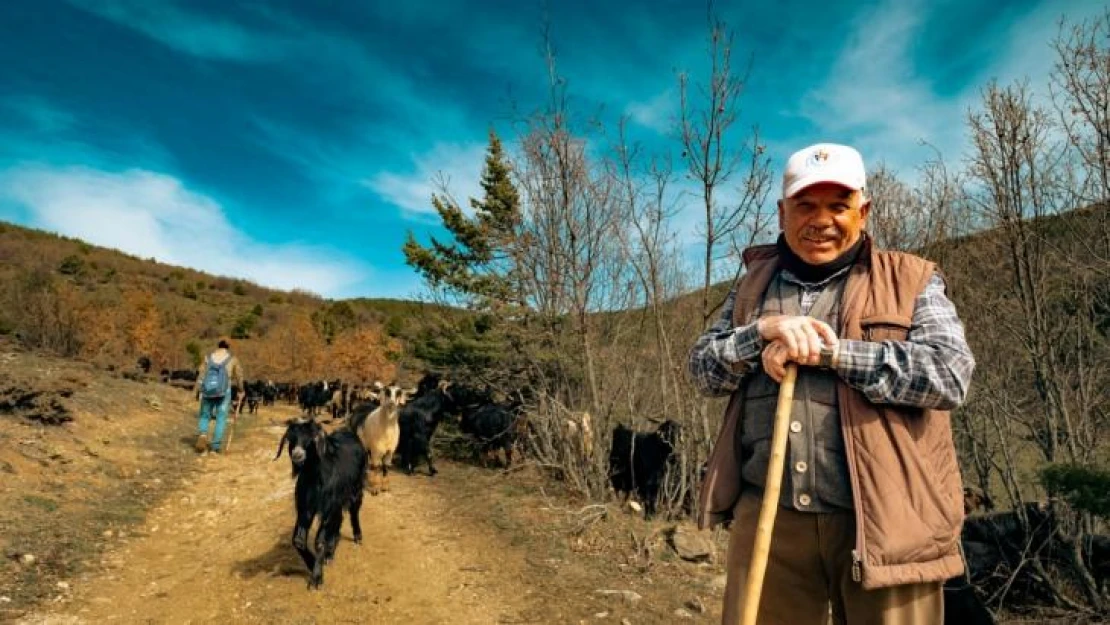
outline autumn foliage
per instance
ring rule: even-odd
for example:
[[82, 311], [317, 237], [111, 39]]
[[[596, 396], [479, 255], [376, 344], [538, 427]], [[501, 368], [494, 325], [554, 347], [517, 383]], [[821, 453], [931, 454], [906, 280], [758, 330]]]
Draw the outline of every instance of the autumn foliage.
[[325, 378], [352, 381], [394, 381], [406, 366], [403, 337], [413, 329], [409, 326], [427, 315], [413, 313], [421, 303], [325, 300], [306, 291], [279, 292], [243, 281], [217, 277], [101, 249], [79, 242], [0, 223], [0, 311], [0, 335], [7, 335], [29, 349], [90, 361], [107, 368], [132, 371], [140, 357], [150, 358], [153, 371], [195, 368], [220, 336], [231, 336], [248, 377], [297, 382]]

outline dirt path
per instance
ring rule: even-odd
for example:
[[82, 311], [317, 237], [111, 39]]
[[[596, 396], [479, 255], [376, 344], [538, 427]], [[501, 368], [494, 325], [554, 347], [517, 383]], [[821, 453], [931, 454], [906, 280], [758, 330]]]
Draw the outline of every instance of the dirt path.
[[306, 568], [289, 544], [293, 522], [292, 483], [287, 456], [271, 463], [282, 429], [278, 414], [271, 414], [258, 426], [236, 435], [230, 455], [203, 457], [199, 474], [152, 511], [130, 540], [104, 557], [109, 569], [74, 580], [65, 601], [19, 622], [26, 623], [423, 623], [484, 624], [521, 622], [529, 590], [523, 583], [523, 555], [492, 548], [494, 537], [471, 525], [452, 522], [451, 505], [430, 488], [422, 488], [423, 478], [395, 476], [390, 494], [367, 498], [360, 515], [366, 541], [360, 546], [353, 544], [347, 521], [334, 562], [325, 569], [324, 587], [316, 593], [306, 590]]

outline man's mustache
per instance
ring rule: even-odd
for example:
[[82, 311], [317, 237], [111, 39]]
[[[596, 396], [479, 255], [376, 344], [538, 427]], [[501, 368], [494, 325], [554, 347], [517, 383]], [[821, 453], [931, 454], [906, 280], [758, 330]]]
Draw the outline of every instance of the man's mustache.
[[833, 239], [841, 237], [839, 230], [834, 228], [830, 229], [805, 229], [802, 234], [803, 238], [816, 239]]

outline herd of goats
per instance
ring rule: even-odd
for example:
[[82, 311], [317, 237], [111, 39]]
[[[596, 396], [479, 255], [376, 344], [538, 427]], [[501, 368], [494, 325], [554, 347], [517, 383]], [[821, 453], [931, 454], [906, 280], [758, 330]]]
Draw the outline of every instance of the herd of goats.
[[[311, 572], [308, 587], [317, 589], [323, 580], [323, 565], [334, 557], [344, 510], [348, 511], [356, 544], [362, 537], [358, 516], [365, 490], [374, 495], [389, 490], [389, 468], [395, 464], [410, 475], [425, 464], [430, 477], [436, 475], [431, 444], [440, 423], [454, 415], [460, 431], [473, 439], [475, 454], [484, 467], [494, 455], [503, 454], [505, 466], [512, 466], [514, 451], [530, 433], [525, 411], [526, 400], [520, 392], [508, 400], [497, 401], [489, 389], [449, 382], [429, 373], [413, 389], [381, 384], [348, 385], [338, 380], [313, 382], [301, 385], [260, 380], [247, 381], [242, 401], [233, 396], [233, 405], [242, 405], [249, 414], [280, 401], [299, 406], [304, 416], [287, 420], [275, 460], [287, 449], [296, 483], [295, 498], [297, 517], [292, 543]], [[609, 481], [615, 492], [626, 499], [634, 493], [642, 503], [646, 519], [655, 515], [658, 496], [682, 429], [670, 419], [651, 432], [637, 432], [621, 424], [614, 427], [609, 453]], [[583, 462], [589, 462], [593, 452], [594, 436], [589, 413], [575, 413], [558, 426], [565, 441]], [[196, 380], [195, 371], [162, 371], [163, 382], [189, 387]], [[308, 545], [308, 532], [317, 516], [320, 520], [313, 550]], [[339, 422], [337, 427], [325, 429], [324, 425]]]

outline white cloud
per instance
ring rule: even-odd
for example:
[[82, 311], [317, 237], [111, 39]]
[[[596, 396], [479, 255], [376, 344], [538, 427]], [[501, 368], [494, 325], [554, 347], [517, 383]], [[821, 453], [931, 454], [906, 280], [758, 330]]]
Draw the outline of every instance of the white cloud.
[[230, 224], [220, 203], [185, 187], [178, 179], [161, 173], [134, 169], [117, 173], [79, 167], [57, 168], [38, 166], [22, 166], [0, 173], [0, 198], [25, 206], [35, 226], [144, 257], [222, 275], [240, 277], [267, 286], [284, 289], [300, 288], [333, 297], [366, 277], [367, 269], [320, 248], [291, 244], [274, 245], [257, 241]]
[[667, 89], [645, 101], [632, 102], [626, 108], [625, 112], [635, 122], [660, 134], [667, 134], [671, 132], [676, 119], [678, 106], [677, 97], [673, 90]]
[[911, 53], [925, 19], [925, 7], [909, 2], [888, 2], [858, 22], [824, 83], [806, 95], [801, 112], [818, 126], [824, 134], [820, 139], [855, 144], [870, 162], [884, 161], [900, 170], [921, 160], [924, 153], [918, 143], [923, 140], [935, 145], [950, 158], [960, 151], [963, 141], [962, 104], [959, 100], [943, 99], [936, 94], [930, 82], [914, 70]]
[[185, 11], [169, 2], [151, 2], [147, 0], [68, 0], [74, 6], [126, 27], [131, 28], [171, 48], [203, 58], [218, 60], [231, 60], [243, 62], [262, 62], [280, 59], [288, 53], [289, 40], [246, 29], [236, 23]]
[[914, 168], [935, 155], [931, 150], [919, 144], [923, 140], [938, 148], [945, 159], [957, 163], [968, 149], [967, 111], [978, 107], [981, 91], [992, 78], [1004, 84], [1027, 77], [1040, 102], [1045, 102], [1049, 77], [1055, 59], [1050, 43], [1057, 30], [1057, 20], [1065, 13], [1072, 21], [1090, 17], [1103, 9], [1097, 5], [1076, 0], [1044, 1], [1010, 24], [994, 47], [994, 57], [983, 57], [981, 68], [962, 92], [945, 96], [913, 63], [913, 47], [926, 23], [928, 6], [920, 3], [889, 0], [856, 23], [824, 83], [806, 95], [801, 111], [824, 135], [818, 139], [856, 144], [869, 162], [884, 161], [909, 180], [915, 176]]
[[69, 111], [61, 108], [42, 98], [30, 95], [14, 95], [0, 98], [0, 108], [6, 109], [20, 118], [35, 132], [56, 133], [70, 129], [77, 122], [77, 118]]
[[406, 173], [382, 172], [364, 181], [365, 185], [379, 195], [381, 199], [400, 208], [412, 217], [427, 218], [436, 214], [431, 202], [432, 194], [442, 194], [440, 182], [444, 183], [452, 196], [465, 211], [470, 211], [469, 198], [482, 198], [480, 177], [484, 162], [486, 147], [485, 143], [458, 144], [440, 143], [426, 153], [413, 158], [413, 167]]

